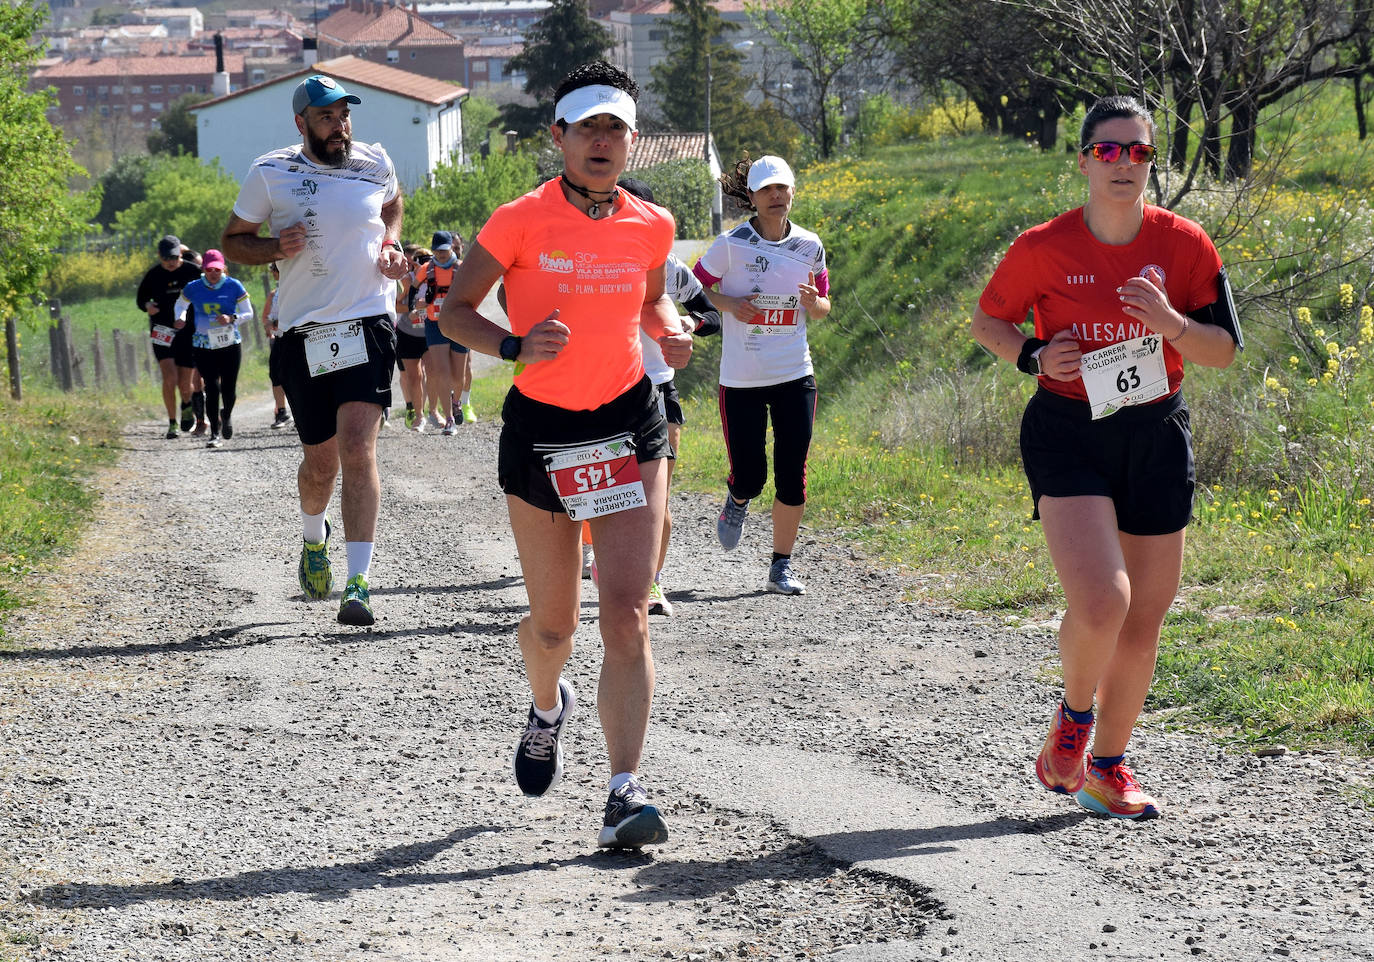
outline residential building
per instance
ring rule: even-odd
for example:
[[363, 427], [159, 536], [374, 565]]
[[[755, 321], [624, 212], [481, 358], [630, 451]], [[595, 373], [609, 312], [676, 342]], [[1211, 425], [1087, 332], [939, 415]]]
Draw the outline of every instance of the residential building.
[[348, 0], [346, 5], [332, 13], [318, 24], [318, 54], [323, 60], [352, 55], [360, 59], [437, 79], [462, 83], [466, 80], [463, 42], [432, 24], [413, 10], [391, 0]]
[[390, 154], [403, 187], [409, 192], [428, 183], [434, 167], [461, 153], [462, 135], [461, 103], [469, 94], [465, 87], [351, 56], [321, 61], [275, 79], [205, 102], [192, 109], [197, 119], [198, 155], [204, 164], [217, 160], [225, 171], [241, 181], [257, 157], [273, 149], [301, 142], [290, 106], [295, 86], [308, 75], [319, 73], [332, 77], [363, 102], [353, 108], [353, 137], [357, 142], [380, 143]]
[[474, 42], [465, 42], [466, 68], [465, 84], [478, 94], [482, 93], [482, 88], [500, 86], [523, 88], [526, 76], [522, 73], [510, 73], [508, 62], [524, 50], [523, 36], [511, 37], [484, 37]]
[[719, 233], [722, 216], [722, 192], [719, 179], [724, 169], [713, 137], [707, 150], [707, 134], [702, 132], [656, 133], [640, 132], [627, 157], [626, 172], [631, 173], [672, 161], [691, 159], [706, 159], [714, 186], [712, 201], [712, 229]]
[[[119, 57], [84, 57], [64, 60], [35, 70], [32, 81], [36, 88], [52, 87], [57, 93], [57, 102], [49, 111], [49, 118], [73, 137], [82, 133], [93, 116], [118, 121], [120, 125], [143, 131], [153, 127], [160, 114], [173, 102], [187, 93], [210, 94], [217, 61], [213, 52], [181, 53]], [[242, 86], [245, 82], [243, 54], [225, 54], [225, 67], [232, 85]]]
[[199, 36], [205, 28], [204, 17], [201, 11], [195, 7], [148, 7], [127, 13], [122, 18], [124, 22], [136, 24], [160, 24], [166, 27], [168, 35], [173, 38], [190, 39]]
[[550, 0], [457, 0], [457, 2], [433, 2], [416, 4], [414, 9], [433, 25], [455, 34], [461, 30], [477, 29], [494, 33], [505, 31], [519, 31], [527, 29], [540, 19], [551, 6]]

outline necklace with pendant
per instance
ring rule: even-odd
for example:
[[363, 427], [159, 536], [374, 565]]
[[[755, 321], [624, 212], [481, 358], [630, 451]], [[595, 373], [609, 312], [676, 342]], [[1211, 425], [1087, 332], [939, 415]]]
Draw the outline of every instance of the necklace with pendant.
[[[592, 206], [586, 212], [591, 219], [598, 219], [600, 215], [601, 204], [613, 204], [618, 195], [618, 188], [613, 188], [608, 191], [590, 190], [574, 183], [564, 174], [562, 180], [570, 189], [592, 202]], [[605, 193], [609, 195], [603, 200], [597, 200], [590, 195], [594, 193]]]

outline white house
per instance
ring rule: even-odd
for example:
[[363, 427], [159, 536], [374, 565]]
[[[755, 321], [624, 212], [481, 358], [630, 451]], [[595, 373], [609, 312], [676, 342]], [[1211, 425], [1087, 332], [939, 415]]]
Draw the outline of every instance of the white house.
[[362, 103], [352, 107], [353, 137], [357, 142], [381, 143], [391, 156], [403, 188], [408, 192], [427, 184], [434, 168], [454, 156], [461, 163], [462, 126], [461, 105], [469, 92], [465, 87], [349, 56], [319, 62], [273, 80], [207, 101], [192, 108], [197, 119], [198, 157], [207, 164], [216, 159], [227, 173], [241, 181], [256, 158], [272, 149], [301, 142], [290, 107], [294, 89], [304, 77], [319, 73], [335, 78], [349, 93], [359, 96]]

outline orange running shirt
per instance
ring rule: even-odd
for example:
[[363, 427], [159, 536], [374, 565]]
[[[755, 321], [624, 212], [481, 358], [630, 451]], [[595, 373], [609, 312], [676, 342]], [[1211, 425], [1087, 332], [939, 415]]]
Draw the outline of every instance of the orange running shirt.
[[639, 334], [647, 271], [665, 262], [675, 234], [674, 220], [667, 210], [620, 191], [617, 210], [611, 216], [594, 220], [566, 200], [557, 177], [494, 212], [476, 239], [503, 267], [508, 314], [514, 334], [523, 335], [557, 307], [560, 321], [570, 329], [569, 342], [556, 359], [527, 365], [514, 381], [526, 397], [570, 410], [592, 410], [614, 399], [638, 382], [644, 374]]
[[[1145, 325], [1122, 312], [1117, 288], [1130, 277], [1142, 275], [1148, 267], [1157, 267], [1164, 276], [1164, 288], [1173, 307], [1182, 314], [1212, 304], [1218, 297], [1217, 276], [1223, 264], [1212, 242], [1200, 226], [1163, 208], [1145, 205], [1142, 229], [1131, 243], [1119, 246], [1104, 244], [1093, 235], [1084, 222], [1082, 208], [1074, 209], [1021, 234], [1013, 243], [980, 297], [979, 306], [989, 315], [1019, 326], [1033, 310], [1035, 336], [1048, 340], [1059, 330], [1070, 328], [1084, 353], [1151, 333]], [[1165, 340], [1164, 355], [1170, 395], [1177, 391], [1183, 379], [1182, 356]], [[1066, 382], [1040, 376], [1040, 386], [1064, 396], [1086, 401], [1087, 395], [1081, 378]]]

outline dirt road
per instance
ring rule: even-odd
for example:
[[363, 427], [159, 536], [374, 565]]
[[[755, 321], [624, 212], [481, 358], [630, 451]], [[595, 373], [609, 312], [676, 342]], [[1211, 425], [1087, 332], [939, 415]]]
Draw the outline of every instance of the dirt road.
[[677, 615], [652, 621], [659, 680], [643, 778], [669, 818], [670, 843], [645, 854], [602, 853], [594, 847], [608, 773], [594, 709], [598, 660], [596, 592], [588, 582], [571, 674], [583, 707], [568, 734], [568, 776], [547, 799], [521, 798], [507, 770], [528, 704], [513, 637], [525, 596], [493, 469], [497, 424], [489, 417], [451, 439], [390, 429], [380, 442], [385, 497], [373, 580], [377, 627], [360, 631], [335, 624], [336, 603], [304, 603], [294, 581], [300, 530], [294, 496], [295, 437], [267, 429], [269, 403], [259, 396], [241, 407], [235, 438], [218, 451], [159, 438], [155, 423], [131, 425], [122, 463], [102, 480], [106, 503], [79, 552], [48, 584], [53, 601], [19, 618], [16, 649], [0, 653], [1, 959], [150, 960], [748, 959], [977, 960], [1216, 958], [1374, 959], [1374, 906], [1370, 763], [1332, 753], [1261, 757], [1147, 717], [1133, 759], [1167, 816], [1141, 826], [1093, 819], [1036, 786], [1031, 764], [1053, 701], [1053, 635], [902, 602], [902, 583], [822, 533], [804, 532], [796, 564], [810, 591], [798, 599], [763, 594], [767, 524], [752, 516], [740, 549], [727, 557], [714, 542], [714, 502], [674, 495], [678, 528], [665, 579]]

